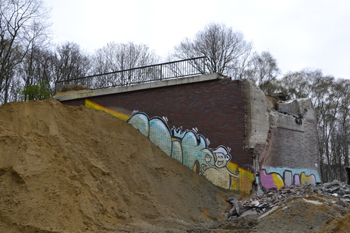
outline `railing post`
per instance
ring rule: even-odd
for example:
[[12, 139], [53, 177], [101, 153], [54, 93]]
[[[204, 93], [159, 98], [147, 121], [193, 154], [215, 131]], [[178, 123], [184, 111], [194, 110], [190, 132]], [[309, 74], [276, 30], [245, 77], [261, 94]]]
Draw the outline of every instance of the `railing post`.
[[163, 72], [162, 73], [163, 68], [162, 70], [163, 66], [161, 64], [160, 67], [160, 80], [162, 80], [163, 76], [162, 78]]
[[205, 64], [206, 62], [206, 58], [204, 58], [202, 59], [203, 65], [203, 73], [206, 74], [206, 68]]

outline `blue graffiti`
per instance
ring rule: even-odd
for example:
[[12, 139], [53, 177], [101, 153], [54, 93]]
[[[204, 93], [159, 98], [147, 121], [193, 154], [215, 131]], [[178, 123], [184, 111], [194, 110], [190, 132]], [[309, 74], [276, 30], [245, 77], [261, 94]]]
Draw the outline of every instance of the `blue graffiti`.
[[168, 155], [171, 156], [172, 148], [172, 138], [169, 130], [167, 124], [165, 124], [161, 118], [153, 118], [153, 119], [149, 121], [150, 128], [149, 129], [149, 137], [151, 141]]
[[[186, 166], [201, 174], [207, 169], [214, 166], [221, 165], [218, 161], [220, 153], [215, 153], [210, 149], [208, 148], [210, 141], [200, 134], [197, 134], [197, 129], [189, 130], [182, 130], [182, 128], [176, 128], [174, 127], [170, 130], [168, 126], [166, 118], [155, 117], [151, 119], [144, 113], [138, 112], [129, 118], [128, 122], [135, 128], [139, 130], [142, 134], [150, 138], [151, 141], [161, 149], [169, 156], [177, 160]], [[222, 166], [226, 166], [227, 163], [231, 158], [229, 151], [226, 147], [220, 145], [219, 151], [226, 155], [224, 157], [225, 162]], [[225, 153], [221, 152], [225, 150]]]

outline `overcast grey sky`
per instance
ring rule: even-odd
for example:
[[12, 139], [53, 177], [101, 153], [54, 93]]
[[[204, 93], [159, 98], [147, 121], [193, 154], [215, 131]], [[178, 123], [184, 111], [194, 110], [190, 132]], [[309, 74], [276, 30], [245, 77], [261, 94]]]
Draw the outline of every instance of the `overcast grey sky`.
[[47, 6], [52, 7], [52, 29], [55, 42], [62, 42], [70, 41], [79, 44], [83, 50], [91, 53], [112, 41], [119, 42], [131, 42], [148, 44], [159, 56], [165, 56], [182, 40], [187, 37], [191, 38], [208, 23], [212, 22], [223, 23], [237, 31], [241, 31], [244, 35], [246, 40], [253, 42], [255, 50], [259, 52], [268, 51], [276, 58], [282, 74], [291, 71], [297, 71], [304, 68], [321, 69], [325, 75], [332, 75], [338, 78], [350, 78], [350, 0], [344, 0], [209, 0], [178, 0], [174, 1], [156, 0], [44, 0]]

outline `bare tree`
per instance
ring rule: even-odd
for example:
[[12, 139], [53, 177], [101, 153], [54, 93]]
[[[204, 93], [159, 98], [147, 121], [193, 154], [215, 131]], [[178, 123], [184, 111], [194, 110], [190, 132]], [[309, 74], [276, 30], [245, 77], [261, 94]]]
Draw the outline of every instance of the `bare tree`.
[[16, 68], [23, 60], [27, 54], [35, 40], [45, 34], [47, 26], [44, 20], [48, 18], [48, 11], [44, 8], [41, 0], [0, 0], [0, 94], [4, 103], [8, 102], [9, 92]]
[[[23, 80], [24, 84], [24, 89], [26, 89], [30, 86], [37, 85], [40, 83], [40, 86], [46, 85], [48, 90], [51, 89], [49, 85], [51, 80], [51, 75], [47, 72], [48, 70], [47, 64], [52, 61], [51, 54], [49, 49], [50, 43], [49, 36], [46, 31], [41, 24], [33, 23], [31, 31], [33, 40], [29, 47], [27, 52], [22, 61], [18, 66], [17, 71], [17, 75]], [[24, 95], [24, 100], [27, 100], [27, 95]]]
[[[21, 83], [22, 89], [27, 89], [29, 86], [38, 85], [40, 86], [45, 85], [52, 96], [54, 94], [55, 72], [54, 65], [55, 57], [54, 51], [49, 48], [42, 46], [42, 44], [39, 45], [33, 44], [27, 54], [19, 65], [17, 70], [18, 72], [15, 78], [20, 78], [22, 82]], [[27, 95], [23, 95], [23, 100], [28, 100]]]
[[81, 50], [79, 45], [75, 43], [71, 42], [67, 42], [57, 46], [55, 52], [54, 58], [55, 76], [55, 81], [58, 81], [74, 79], [85, 76], [89, 74], [90, 64], [89, 57]]
[[[185, 59], [203, 56], [207, 56], [208, 60], [207, 68], [209, 73], [218, 73], [223, 75], [235, 77], [239, 75], [238, 73], [241, 69], [242, 65], [242, 61], [246, 60], [252, 49], [252, 43], [245, 41], [242, 32], [236, 32], [222, 24], [212, 23], [206, 26], [203, 30], [198, 32], [193, 40], [188, 38], [182, 41], [179, 45], [175, 46], [173, 57], [179, 59]], [[198, 70], [204, 73], [201, 67], [198, 67]]]
[[89, 80], [85, 79], [71, 81], [69, 80], [75, 79], [86, 76], [91, 74], [91, 66], [90, 57], [81, 50], [79, 45], [75, 43], [71, 42], [67, 42], [57, 46], [54, 53], [52, 60], [52, 64], [53, 82], [55, 83], [59, 81], [68, 81], [65, 83], [74, 84], [78, 84], [86, 85]]
[[262, 52], [261, 54], [255, 53], [253, 55], [247, 63], [246, 67], [242, 71], [242, 76], [239, 78], [244, 78], [252, 80], [257, 85], [267, 94], [270, 94], [274, 92], [276, 87], [275, 87], [274, 83], [277, 77], [280, 72], [279, 68], [278, 68], [276, 59], [268, 52]]
[[310, 77], [321, 77], [323, 73], [319, 70], [312, 71], [307, 69], [302, 70], [294, 72], [289, 72], [281, 79], [276, 81], [278, 86], [279, 91], [289, 95], [292, 99], [297, 98], [304, 98], [308, 97], [311, 92], [311, 82], [312, 78]]
[[[98, 49], [92, 57], [93, 67], [93, 72], [96, 74], [100, 74], [112, 72], [117, 71], [127, 70], [133, 68], [141, 67], [157, 63], [159, 61], [159, 57], [147, 45], [141, 44], [136, 44], [131, 42], [127, 43], [120, 43], [110, 42], [104, 48]], [[145, 75], [144, 79], [148, 79], [152, 76], [157, 76], [156, 72], [150, 67], [148, 70], [142, 73], [136, 74], [130, 71], [121, 72], [117, 74], [102, 76], [99, 79], [96, 83], [96, 88], [107, 86], [120, 85], [125, 85], [129, 82], [131, 82], [137, 75], [139, 80]]]

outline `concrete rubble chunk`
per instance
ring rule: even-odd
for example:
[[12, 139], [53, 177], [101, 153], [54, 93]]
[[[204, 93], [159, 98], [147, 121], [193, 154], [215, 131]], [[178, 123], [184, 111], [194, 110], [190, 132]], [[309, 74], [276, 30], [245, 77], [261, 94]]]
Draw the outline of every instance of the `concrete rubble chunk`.
[[258, 214], [255, 210], [251, 209], [249, 210], [248, 210], [242, 213], [241, 217], [244, 217], [250, 215], [257, 215]]
[[336, 191], [340, 189], [340, 186], [338, 186], [336, 187], [331, 188], [325, 190], [330, 193], [334, 193]]
[[240, 214], [240, 208], [239, 206], [240, 204], [237, 198], [235, 197], [229, 197], [225, 200], [228, 202], [232, 205], [232, 208], [230, 209], [228, 213], [226, 213], [226, 217], [229, 218], [233, 216], [239, 216]]
[[342, 191], [346, 194], [350, 194], [350, 189], [345, 189]]
[[256, 201], [252, 201], [251, 204], [255, 206], [258, 206], [260, 204], [259, 201], [255, 200]]
[[309, 200], [302, 198], [305, 202], [311, 203], [317, 205], [321, 205], [324, 203], [317, 201]]
[[[260, 218], [269, 211], [277, 208], [280, 206], [284, 206], [283, 210], [287, 209], [286, 204], [288, 199], [298, 197], [302, 197], [305, 202], [311, 203], [317, 205], [325, 204], [328, 205], [337, 205], [343, 207], [347, 207], [350, 202], [350, 189], [347, 184], [338, 181], [334, 181], [329, 183], [313, 185], [294, 185], [277, 189], [264, 190], [264, 192], [258, 195], [253, 195], [248, 199], [239, 201], [234, 197], [227, 198], [227, 202], [231, 203], [232, 209], [226, 215], [229, 220], [231, 216], [242, 217], [254, 214], [261, 215]], [[321, 200], [309, 199], [315, 196]]]
[[350, 203], [350, 198], [340, 198], [341, 201]]
[[340, 185], [338, 181], [334, 181], [330, 183], [326, 183], [322, 186], [324, 186], [324, 188], [328, 189], [334, 186], [339, 186]]
[[339, 205], [341, 206], [346, 207], [347, 207], [347, 204], [343, 201], [341, 199], [337, 202], [335, 203]]

